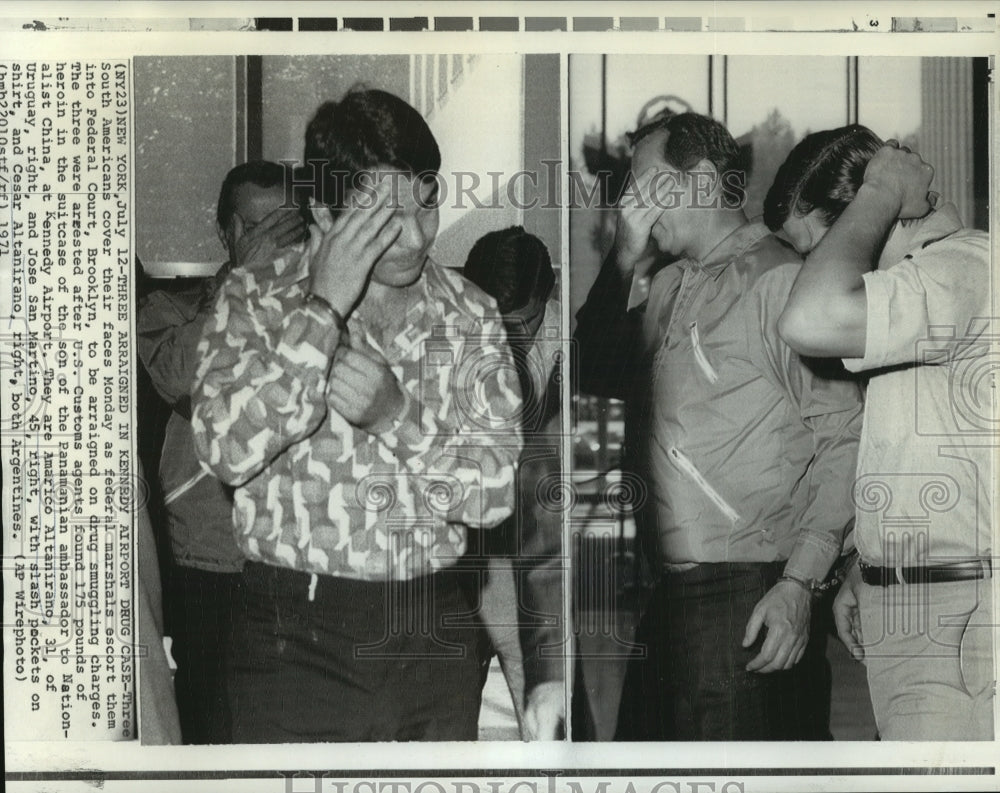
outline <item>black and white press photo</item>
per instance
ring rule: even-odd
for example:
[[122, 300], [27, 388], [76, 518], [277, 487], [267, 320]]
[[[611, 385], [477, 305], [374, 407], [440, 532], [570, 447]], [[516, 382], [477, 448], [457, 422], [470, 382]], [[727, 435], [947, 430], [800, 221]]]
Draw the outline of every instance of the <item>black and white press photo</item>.
[[169, 641], [180, 743], [195, 744], [556, 739], [565, 727], [561, 512], [535, 493], [560, 473], [560, 206], [552, 197], [560, 153], [558, 56], [460, 55], [140, 58], [135, 61], [137, 153], [138, 355], [142, 370], [138, 441], [153, 492], [148, 509], [159, 552], [164, 634]]
[[0, 507], [3, 523], [5, 783], [11, 790], [235, 790], [265, 793], [770, 793], [805, 790], [994, 789], [996, 781], [1000, 595], [996, 583], [998, 449], [997, 174], [1000, 30], [991, 0], [814, 3], [497, 0], [78, 3], [12, 0], [0, 10]]
[[974, 58], [608, 55], [570, 57], [570, 166], [579, 174], [570, 206], [571, 309], [578, 360], [573, 475], [584, 494], [571, 529], [583, 563], [574, 567], [576, 632], [582, 653], [574, 684], [573, 739], [630, 741], [845, 740], [993, 740], [992, 496], [995, 480], [989, 436], [995, 426], [990, 378], [991, 305], [987, 62]]

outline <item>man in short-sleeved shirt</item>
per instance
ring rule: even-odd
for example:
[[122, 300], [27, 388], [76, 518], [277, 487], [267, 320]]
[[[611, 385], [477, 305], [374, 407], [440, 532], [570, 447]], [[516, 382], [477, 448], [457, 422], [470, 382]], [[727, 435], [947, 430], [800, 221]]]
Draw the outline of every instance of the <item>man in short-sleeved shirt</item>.
[[[790, 155], [765, 204], [770, 226], [782, 226], [802, 252], [813, 250], [796, 283], [779, 327], [789, 344], [803, 353], [843, 357], [846, 368], [870, 375], [854, 498], [857, 506], [855, 541], [862, 564], [850, 574], [834, 606], [840, 634], [850, 649], [865, 658], [876, 720], [882, 739], [989, 739], [992, 735], [992, 675], [990, 613], [992, 466], [991, 431], [995, 418], [989, 367], [991, 341], [989, 235], [963, 228], [954, 205], [944, 205], [931, 212], [927, 190], [933, 170], [910, 152], [883, 146], [869, 130], [855, 126], [809, 136]], [[830, 174], [865, 173], [863, 184], [840, 184]]]

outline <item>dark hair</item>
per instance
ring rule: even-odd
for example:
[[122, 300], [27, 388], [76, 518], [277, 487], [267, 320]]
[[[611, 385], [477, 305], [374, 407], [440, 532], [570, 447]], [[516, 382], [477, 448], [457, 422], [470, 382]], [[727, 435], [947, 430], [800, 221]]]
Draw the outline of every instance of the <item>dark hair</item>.
[[520, 226], [513, 226], [506, 229], [487, 233], [476, 242], [468, 255], [462, 274], [497, 300], [501, 314], [505, 315], [527, 305], [535, 295], [548, 299], [555, 284], [555, 277], [549, 253], [544, 243], [536, 236], [527, 232]]
[[690, 170], [702, 159], [712, 162], [720, 176], [727, 171], [739, 170], [740, 148], [724, 125], [707, 116], [695, 113], [687, 112], [679, 114], [663, 114], [628, 135], [629, 141], [633, 146], [653, 132], [662, 129], [669, 133], [663, 152], [665, 159], [671, 164], [684, 171]]
[[440, 168], [440, 152], [433, 134], [422, 116], [406, 102], [392, 94], [379, 89], [351, 89], [339, 102], [330, 101], [321, 105], [307, 126], [304, 149], [305, 173], [309, 172], [311, 163], [322, 170], [318, 174], [313, 171], [315, 198], [334, 209], [341, 208], [350, 189], [356, 187], [355, 180], [359, 173], [381, 167], [395, 168], [423, 178], [437, 175]]
[[856, 124], [808, 135], [794, 147], [778, 171], [764, 202], [764, 222], [773, 231], [780, 229], [791, 215], [802, 216], [818, 209], [825, 225], [832, 225], [854, 198], [863, 181], [866, 165], [883, 144], [882, 140], [866, 127]]
[[229, 171], [223, 181], [217, 203], [216, 221], [221, 229], [227, 229], [235, 210], [235, 195], [237, 188], [245, 184], [251, 184], [264, 189], [284, 185], [284, 169], [277, 163], [266, 161], [251, 161], [236, 166]]

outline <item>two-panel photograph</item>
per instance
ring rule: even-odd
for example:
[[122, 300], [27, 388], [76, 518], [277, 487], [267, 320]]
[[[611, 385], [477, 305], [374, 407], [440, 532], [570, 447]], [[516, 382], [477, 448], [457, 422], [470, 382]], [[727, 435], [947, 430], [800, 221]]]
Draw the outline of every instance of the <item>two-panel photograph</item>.
[[138, 628], [160, 652], [144, 659], [139, 730], [143, 744], [263, 744], [492, 741], [644, 742], [994, 740], [993, 492], [995, 488], [990, 218], [990, 64], [985, 56], [658, 54], [639, 52], [139, 56], [134, 61], [137, 450], [150, 493], [140, 521], [140, 580], [156, 594]]

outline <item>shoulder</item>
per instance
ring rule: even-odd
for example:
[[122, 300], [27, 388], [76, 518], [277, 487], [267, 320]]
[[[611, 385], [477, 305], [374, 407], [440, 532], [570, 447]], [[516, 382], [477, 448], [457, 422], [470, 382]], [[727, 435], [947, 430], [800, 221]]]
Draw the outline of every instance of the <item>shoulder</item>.
[[790, 273], [793, 281], [802, 262], [802, 257], [792, 247], [761, 226], [761, 237], [745, 249], [733, 263], [735, 271], [739, 273], [748, 288], [762, 280], [769, 281], [775, 279], [779, 281], [787, 279]]
[[303, 243], [285, 249], [269, 263], [251, 268], [241, 267], [232, 269], [220, 288], [231, 298], [236, 297], [240, 299], [251, 296], [266, 297], [280, 297], [297, 285], [301, 284], [308, 275], [311, 257], [308, 247]]
[[456, 269], [443, 266], [429, 259], [425, 269], [426, 287], [428, 296], [438, 301], [451, 310], [473, 318], [498, 317], [499, 313], [495, 300], [482, 289], [467, 279]]
[[923, 267], [952, 267], [956, 266], [971, 270], [978, 270], [988, 274], [990, 266], [990, 241], [988, 233], [974, 229], [962, 229], [943, 238], [930, 243], [912, 252], [909, 257], [915, 265]]
[[771, 296], [779, 298], [783, 301], [788, 297], [795, 280], [801, 269], [801, 262], [785, 262], [771, 266], [761, 271], [749, 286], [749, 291], [762, 296]]
[[946, 295], [968, 295], [973, 293], [989, 302], [991, 269], [989, 234], [971, 229], [962, 229], [942, 238], [925, 244], [913, 250], [897, 263], [879, 269], [865, 275], [867, 285], [882, 283], [942, 297]]
[[152, 290], [139, 301], [138, 312], [139, 319], [178, 315], [183, 318], [188, 318], [196, 313], [202, 299], [209, 286], [208, 281], [201, 279], [192, 283], [176, 284], [166, 283], [163, 288]]
[[733, 263], [733, 269], [744, 295], [753, 296], [766, 302], [779, 301], [782, 308], [802, 265], [802, 258], [796, 250], [775, 236], [761, 225], [759, 239], [748, 247]]

